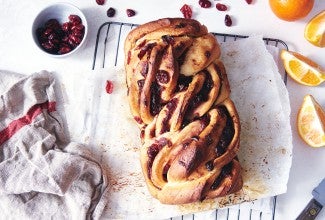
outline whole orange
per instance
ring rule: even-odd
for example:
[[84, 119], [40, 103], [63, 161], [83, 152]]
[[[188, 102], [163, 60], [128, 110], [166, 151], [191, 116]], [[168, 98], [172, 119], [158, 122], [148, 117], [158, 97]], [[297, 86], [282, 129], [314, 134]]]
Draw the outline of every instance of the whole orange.
[[286, 21], [294, 21], [302, 18], [308, 15], [308, 14], [311, 10], [312, 9], [314, 4], [314, 0], [269, 0], [269, 4], [274, 14], [279, 18]]

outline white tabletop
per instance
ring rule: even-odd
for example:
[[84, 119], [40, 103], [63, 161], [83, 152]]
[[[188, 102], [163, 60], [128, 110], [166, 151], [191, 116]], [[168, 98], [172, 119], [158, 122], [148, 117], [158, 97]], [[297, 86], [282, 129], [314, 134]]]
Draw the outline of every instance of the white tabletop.
[[[89, 26], [88, 38], [84, 49], [70, 57], [62, 59], [58, 59], [46, 56], [37, 49], [33, 43], [31, 35], [32, 22], [38, 11], [55, 0], [12, 1], [0, 0], [0, 69], [13, 71], [28, 74], [44, 69], [58, 73], [63, 76], [71, 71], [75, 72], [79, 70], [91, 69], [97, 31], [100, 25], [107, 21], [119, 21], [140, 24], [152, 20], [164, 17], [178, 17], [183, 16], [179, 10], [185, 2], [193, 8], [193, 18], [206, 25], [211, 32], [247, 35], [259, 34], [268, 37], [281, 39], [287, 43], [290, 50], [298, 52], [312, 59], [325, 69], [325, 49], [316, 47], [312, 45], [304, 39], [304, 29], [307, 22], [315, 15], [325, 9], [325, 0], [315, 0], [314, 8], [307, 17], [295, 22], [286, 22], [279, 19], [272, 13], [266, 0], [253, 0], [253, 4], [249, 5], [243, 0], [213, 1], [213, 6], [217, 3], [225, 3], [229, 8], [227, 12], [217, 11], [214, 7], [207, 9], [200, 8], [197, 0], [177, 1], [172, 0], [156, 1], [135, 0], [131, 1], [123, 0], [115, 1], [109, 0], [102, 6], [97, 5], [95, 0], [80, 1], [72, 0], [64, 0], [77, 6], [85, 13]], [[304, 144], [297, 134], [296, 123], [296, 116], [304, 95], [311, 93], [325, 109], [325, 83], [315, 88], [300, 85], [289, 79], [287, 85], [290, 97], [292, 110], [291, 119], [293, 138], [293, 161], [288, 184], [288, 192], [277, 197], [276, 214], [274, 219], [294, 219], [302, 210], [312, 197], [310, 192], [324, 177], [325, 148], [314, 149]], [[225, 14], [229, 14], [233, 19], [232, 27], [226, 27], [223, 21]], [[114, 18], [108, 18], [105, 11], [110, 7], [114, 7], [117, 12]], [[125, 10], [128, 8], [134, 9], [137, 13], [134, 17], [127, 17]], [[325, 213], [323, 209], [317, 219], [325, 219]]]

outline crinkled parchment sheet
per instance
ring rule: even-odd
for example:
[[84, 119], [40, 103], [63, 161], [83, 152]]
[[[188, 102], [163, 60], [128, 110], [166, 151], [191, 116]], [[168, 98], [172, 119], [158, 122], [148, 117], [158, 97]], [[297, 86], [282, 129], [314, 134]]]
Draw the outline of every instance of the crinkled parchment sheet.
[[[123, 68], [110, 68], [88, 72], [68, 75], [62, 78], [63, 98], [64, 108], [70, 133], [73, 140], [84, 142], [91, 146], [108, 169], [110, 189], [110, 197], [104, 217], [111, 218], [166, 218], [194, 212], [218, 208], [280, 194], [285, 192], [292, 160], [292, 138], [289, 118], [290, 112], [288, 93], [278, 71], [277, 65], [260, 37], [252, 37], [250, 38], [221, 44], [222, 57], [221, 58], [225, 65], [232, 90], [231, 96], [239, 113], [241, 124], [241, 138], [239, 158], [243, 171], [244, 187], [238, 193], [221, 198], [185, 205], [163, 205], [149, 194], [141, 170], [139, 156], [140, 141], [139, 136], [139, 131], [130, 113], [126, 95], [125, 77]], [[106, 94], [105, 89], [106, 80], [111, 80], [115, 86], [112, 94]], [[277, 47], [271, 51], [277, 55]]]

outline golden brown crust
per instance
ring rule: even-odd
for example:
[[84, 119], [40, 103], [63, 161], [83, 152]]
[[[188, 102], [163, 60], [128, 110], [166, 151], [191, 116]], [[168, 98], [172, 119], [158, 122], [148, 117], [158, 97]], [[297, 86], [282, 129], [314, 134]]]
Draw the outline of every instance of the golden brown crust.
[[241, 168], [236, 157], [239, 147], [240, 122], [234, 103], [229, 99], [230, 89], [225, 69], [219, 58], [220, 54], [219, 45], [214, 36], [208, 33], [207, 28], [195, 20], [178, 18], [166, 18], [144, 24], [132, 30], [125, 41], [125, 67], [127, 78], [128, 95], [131, 111], [142, 132], [141, 165], [148, 188], [152, 195], [163, 203], [172, 204], [183, 204], [226, 195], [237, 191], [242, 187]]

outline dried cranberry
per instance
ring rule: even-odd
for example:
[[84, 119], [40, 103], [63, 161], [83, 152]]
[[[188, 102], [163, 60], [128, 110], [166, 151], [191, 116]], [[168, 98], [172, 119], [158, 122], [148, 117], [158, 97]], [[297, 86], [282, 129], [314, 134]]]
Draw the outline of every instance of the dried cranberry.
[[67, 46], [64, 46], [60, 48], [58, 52], [58, 54], [65, 54], [70, 52], [71, 50], [71, 48]]
[[44, 32], [44, 35], [47, 36], [49, 36], [52, 32], [53, 34], [53, 29], [51, 28], [46, 28]]
[[161, 149], [161, 146], [156, 143], [154, 143], [148, 148], [147, 153], [147, 154], [150, 159], [154, 159]]
[[106, 82], [106, 87], [105, 88], [107, 93], [110, 94], [113, 92], [113, 85], [112, 81], [108, 80]]
[[110, 17], [114, 17], [114, 16], [116, 12], [116, 10], [114, 8], [110, 7], [107, 11], [107, 16]]
[[142, 80], [138, 80], [137, 82], [139, 89], [139, 90], [143, 90], [142, 89], [144, 85], [145, 81], [143, 78]]
[[205, 58], [210, 58], [211, 54], [211, 52], [209, 51], [207, 51], [203, 54], [207, 57]]
[[247, 4], [251, 4], [253, 0], [246, 0]]
[[142, 124], [143, 123], [142, 119], [138, 116], [135, 116], [134, 119], [138, 124]]
[[192, 10], [189, 5], [185, 4], [181, 7], [180, 11], [182, 12], [182, 13], [184, 17], [185, 18], [190, 19], [192, 16]]
[[105, 1], [106, 0], [96, 0], [96, 3], [99, 5], [104, 5]]
[[208, 0], [199, 0], [199, 5], [203, 8], [210, 8], [211, 6], [211, 2]]
[[59, 40], [54, 38], [55, 39], [49, 39], [48, 43], [54, 47], [52, 48], [56, 48], [59, 47], [60, 40], [59, 42]]
[[44, 34], [44, 28], [39, 28], [36, 30], [36, 34], [38, 38], [38, 39], [40, 42], [41, 43], [46, 41], [47, 39], [47, 38]]
[[225, 20], [224, 21], [226, 26], [228, 26], [228, 27], [232, 25], [232, 21], [231, 17], [227, 14], [226, 16], [225, 14]]
[[65, 32], [69, 32], [71, 28], [71, 23], [69, 22], [65, 22], [64, 24], [63, 22], [61, 29]]
[[214, 165], [212, 160], [210, 161], [209, 161], [204, 165], [206, 165], [206, 169], [209, 171], [212, 171], [214, 169]]
[[136, 12], [132, 9], [127, 9], [126, 12], [128, 17], [132, 17], [135, 16]]
[[62, 42], [67, 43], [68, 43], [69, 37], [68, 36], [64, 36], [61, 40]]
[[61, 44], [60, 42], [60, 48], [65, 47], [71, 47], [66, 43], [62, 42]]
[[72, 14], [68, 16], [69, 21], [74, 25], [78, 25], [78, 24], [82, 23], [81, 19], [78, 15], [74, 15]]
[[58, 38], [56, 33], [54, 32], [52, 33], [48, 36], [49, 41], [50, 40], [57, 39]]
[[79, 31], [83, 31], [84, 29], [84, 25], [80, 24], [76, 24], [78, 25], [75, 25], [71, 27], [71, 31], [73, 32], [77, 30]]
[[54, 49], [53, 47], [54, 46], [49, 43], [49, 42], [45, 42], [41, 44], [44, 49], [48, 51], [50, 51]]
[[229, 8], [225, 5], [220, 3], [217, 3], [216, 6], [217, 10], [221, 11], [225, 11]]
[[78, 37], [77, 37], [72, 34], [69, 35], [69, 40], [70, 40], [75, 44], [77, 44], [78, 41], [80, 44]]
[[73, 48], [75, 48], [77, 45], [75, 41], [69, 36], [68, 40], [68, 44]]
[[167, 71], [163, 70], [158, 70], [156, 74], [156, 78], [159, 83], [165, 84], [169, 82], [169, 75]]
[[45, 23], [45, 27], [48, 28], [52, 29], [53, 30], [59, 30], [61, 27], [57, 19], [50, 19]]
[[162, 39], [165, 43], [173, 45], [175, 42], [175, 40], [173, 36], [168, 35], [164, 35], [163, 34]]
[[76, 30], [72, 32], [72, 35], [78, 38], [80, 38], [81, 41], [84, 34], [83, 31], [77, 30]]

